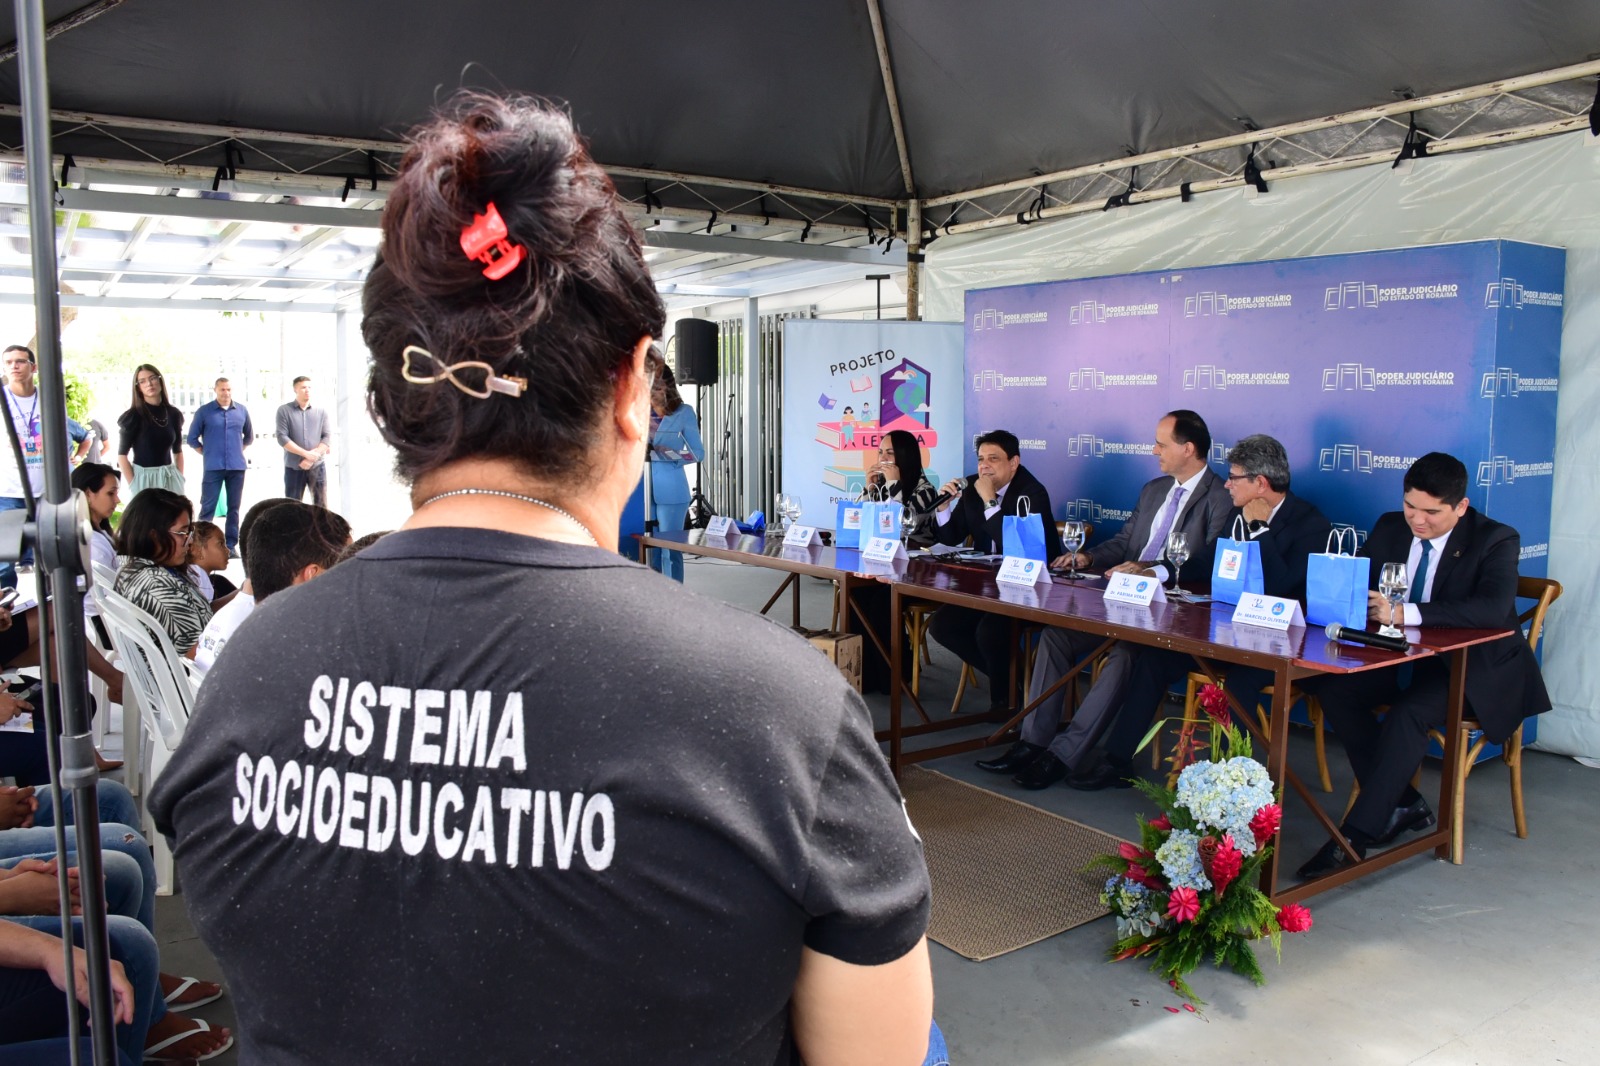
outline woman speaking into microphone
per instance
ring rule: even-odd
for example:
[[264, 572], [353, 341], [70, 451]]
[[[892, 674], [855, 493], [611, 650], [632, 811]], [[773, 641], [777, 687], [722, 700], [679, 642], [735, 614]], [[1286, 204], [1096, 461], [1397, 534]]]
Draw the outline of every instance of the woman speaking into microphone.
[[[879, 462], [868, 470], [868, 494], [898, 502], [910, 508], [905, 523], [911, 539], [917, 539], [917, 529], [933, 507], [939, 491], [925, 476], [921, 456], [921, 447], [914, 434], [906, 430], [891, 430], [883, 436], [879, 449]], [[866, 587], [856, 594], [856, 602], [867, 623], [885, 647], [889, 646], [890, 625], [890, 598], [887, 586]], [[870, 692], [889, 692], [889, 665], [873, 641], [867, 640], [863, 649], [863, 688]], [[910, 673], [910, 657], [904, 662], [904, 672]]]

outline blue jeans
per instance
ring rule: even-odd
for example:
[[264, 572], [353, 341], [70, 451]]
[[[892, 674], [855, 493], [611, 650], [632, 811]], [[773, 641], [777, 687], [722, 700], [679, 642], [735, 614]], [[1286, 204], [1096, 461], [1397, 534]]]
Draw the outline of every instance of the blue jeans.
[[[141, 1062], [149, 1027], [166, 1015], [165, 1000], [160, 990], [158, 948], [154, 937], [132, 918], [112, 915], [106, 919], [112, 958], [122, 964], [135, 995], [133, 1024], [117, 1026], [116, 1042], [120, 1053], [132, 1062]], [[65, 1036], [66, 1007], [61, 993], [55, 989], [43, 972], [0, 969], [0, 1040], [18, 1042]], [[66, 1058], [31, 1058], [20, 1056], [21, 1050], [0, 1042], [0, 1063], [65, 1062]], [[20, 920], [21, 924], [60, 937], [64, 928], [59, 917]], [[73, 919], [74, 941], [82, 946], [82, 919]], [[8, 1057], [12, 1051], [18, 1052], [19, 1058]]]
[[[653, 502], [652, 509], [657, 530], [661, 532], [674, 532], [683, 530], [689, 503], [669, 503]], [[659, 549], [650, 549], [649, 558], [651, 568], [682, 584], [684, 578], [683, 552]]]
[[[17, 574], [15, 564], [9, 561], [0, 562], [0, 587], [9, 588], [17, 588]], [[0, 512], [14, 510], [26, 510], [26, 502], [23, 498], [0, 497]], [[29, 548], [18, 561], [23, 564], [32, 564], [32, 552]]]
[[[99, 827], [106, 880], [107, 911], [133, 917], [153, 933], [153, 925], [156, 877], [150, 849], [143, 837], [130, 825], [105, 823]], [[54, 830], [51, 826], [0, 831], [0, 868], [11, 868], [24, 858], [37, 858], [47, 861], [55, 856]], [[76, 855], [75, 831], [67, 831], [68, 864], [74, 864]]]
[[929, 1046], [923, 1066], [950, 1066], [949, 1054], [945, 1039], [935, 1019], [931, 1024]]
[[199, 520], [212, 521], [215, 515], [220, 490], [226, 488], [226, 505], [227, 511], [225, 535], [227, 545], [230, 550], [237, 549], [245, 470], [219, 470], [206, 469], [203, 476]]

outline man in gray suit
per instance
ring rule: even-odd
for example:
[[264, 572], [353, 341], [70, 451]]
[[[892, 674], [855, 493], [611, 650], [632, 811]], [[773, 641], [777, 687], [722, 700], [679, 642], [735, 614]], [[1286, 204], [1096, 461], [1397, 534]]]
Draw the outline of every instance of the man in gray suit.
[[[1178, 410], [1167, 413], [1157, 424], [1153, 451], [1163, 474], [1145, 485], [1132, 515], [1115, 536], [1077, 556], [1075, 564], [1084, 569], [1151, 574], [1168, 583], [1176, 580], [1175, 568], [1163, 560], [1170, 533], [1184, 531], [1192, 555], [1201, 555], [1220, 533], [1233, 504], [1223, 480], [1206, 467], [1212, 439], [1204, 420], [1194, 411]], [[1045, 700], [1022, 722], [1021, 739], [997, 759], [978, 761], [979, 769], [1014, 775], [1023, 788], [1042, 789], [1077, 772], [1122, 703], [1136, 649], [1118, 643], [1107, 654], [1099, 677], [1065, 732], [1057, 733], [1064, 712], [1065, 686]], [[1030, 703], [1063, 678], [1074, 665], [1094, 651], [1104, 638], [1075, 630], [1049, 629], [1042, 634], [1028, 693]], [[1065, 555], [1051, 565], [1063, 568], [1073, 561]]]

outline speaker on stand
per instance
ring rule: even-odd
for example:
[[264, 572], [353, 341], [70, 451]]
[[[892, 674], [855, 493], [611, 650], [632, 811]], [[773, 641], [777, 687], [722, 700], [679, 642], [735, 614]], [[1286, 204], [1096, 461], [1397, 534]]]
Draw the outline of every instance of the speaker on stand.
[[[676, 322], [674, 338], [676, 362], [675, 374], [679, 385], [696, 385], [695, 415], [702, 423], [703, 387], [716, 385], [718, 378], [718, 326], [714, 321], [688, 318]], [[702, 492], [701, 474], [707, 457], [703, 456], [696, 466], [695, 488], [690, 502], [689, 523], [691, 528], [704, 528], [716, 512]], [[732, 423], [725, 427], [722, 456], [726, 458]]]

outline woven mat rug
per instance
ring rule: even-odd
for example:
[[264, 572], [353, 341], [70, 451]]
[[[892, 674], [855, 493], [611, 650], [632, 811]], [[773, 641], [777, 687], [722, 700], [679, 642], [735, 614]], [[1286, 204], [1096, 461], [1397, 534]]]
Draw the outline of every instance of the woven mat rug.
[[1107, 873], [1083, 871], [1094, 856], [1115, 851], [1120, 838], [914, 765], [902, 775], [901, 787], [912, 821], [923, 840], [933, 891], [929, 938], [966, 957], [980, 962], [1021, 948], [1110, 913], [1097, 899]]

